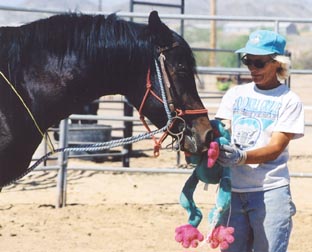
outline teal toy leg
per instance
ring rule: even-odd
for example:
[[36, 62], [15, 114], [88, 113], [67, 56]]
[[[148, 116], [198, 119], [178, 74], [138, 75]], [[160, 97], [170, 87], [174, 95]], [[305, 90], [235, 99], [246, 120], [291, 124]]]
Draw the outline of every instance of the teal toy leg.
[[219, 184], [219, 188], [217, 196], [216, 205], [210, 212], [208, 218], [210, 224], [215, 227], [216, 226], [220, 225], [222, 215], [223, 215], [226, 210], [230, 207], [231, 197], [231, 185], [230, 172], [230, 168], [224, 166], [223, 170], [222, 177]]
[[175, 240], [181, 244], [185, 248], [193, 247], [194, 248], [198, 246], [199, 242], [204, 240], [204, 237], [197, 228], [200, 223], [202, 218], [202, 214], [200, 210], [196, 206], [193, 197], [194, 192], [199, 181], [198, 177], [196, 175], [195, 170], [185, 184], [181, 193], [180, 199], [180, 203], [182, 207], [186, 209], [189, 215], [189, 219], [188, 222], [189, 224], [181, 226], [176, 228], [175, 233], [176, 231]]
[[212, 228], [212, 232], [208, 235], [207, 239], [210, 244], [211, 248], [217, 248], [219, 245], [221, 250], [226, 250], [230, 244], [234, 242], [234, 238], [233, 234], [235, 228], [221, 225], [222, 216], [225, 212], [225, 211], [229, 209], [231, 200], [231, 185], [230, 172], [230, 168], [224, 166], [221, 179], [219, 184], [219, 188], [217, 196], [216, 205], [209, 213], [208, 220]]
[[204, 237], [197, 228], [202, 220], [202, 214], [199, 208], [195, 204], [193, 197], [194, 192], [199, 181], [209, 184], [219, 184], [219, 189], [217, 195], [216, 205], [210, 212], [208, 216], [208, 220], [210, 224], [211, 231], [206, 240], [212, 248], [217, 248], [219, 245], [221, 250], [227, 249], [234, 240], [233, 234], [234, 228], [221, 225], [221, 218], [225, 211], [230, 207], [231, 191], [230, 168], [221, 166], [219, 163], [215, 162], [217, 157], [219, 154], [219, 145], [230, 143], [230, 136], [229, 131], [225, 130], [223, 125], [220, 121], [212, 120], [211, 123], [215, 131], [214, 146], [210, 145], [208, 152], [201, 155], [191, 155], [186, 158], [187, 162], [192, 163], [196, 168], [185, 184], [180, 197], [180, 203], [187, 211], [189, 215], [188, 224], [176, 228], [175, 233], [176, 233], [175, 238], [177, 242], [181, 243], [184, 248], [197, 247], [200, 241], [204, 241]]
[[186, 209], [189, 215], [188, 223], [192, 225], [194, 227], [198, 227], [202, 219], [202, 214], [200, 210], [195, 204], [193, 197], [194, 192], [199, 181], [196, 175], [195, 170], [186, 182], [181, 193], [180, 198], [180, 203], [183, 208]]

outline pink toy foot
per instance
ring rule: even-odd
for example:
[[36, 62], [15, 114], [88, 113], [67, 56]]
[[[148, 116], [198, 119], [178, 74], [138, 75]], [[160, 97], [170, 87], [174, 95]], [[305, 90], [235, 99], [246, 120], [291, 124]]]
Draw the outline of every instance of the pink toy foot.
[[220, 249], [225, 250], [223, 249], [228, 249], [229, 245], [230, 244], [234, 242], [234, 236], [233, 238], [234, 228], [232, 227], [219, 226], [215, 228], [214, 228], [208, 238], [208, 242], [212, 248], [216, 248], [220, 245]]
[[220, 150], [219, 149], [219, 144], [216, 142], [211, 142], [207, 153], [208, 157], [207, 166], [208, 168], [212, 168], [216, 162], [217, 159], [219, 155]]
[[176, 231], [175, 240], [180, 243], [181, 243], [184, 248], [189, 248], [190, 246], [194, 248], [198, 247], [199, 241], [203, 241], [204, 237], [198, 230], [198, 229], [189, 224], [187, 224], [176, 228], [175, 233]]

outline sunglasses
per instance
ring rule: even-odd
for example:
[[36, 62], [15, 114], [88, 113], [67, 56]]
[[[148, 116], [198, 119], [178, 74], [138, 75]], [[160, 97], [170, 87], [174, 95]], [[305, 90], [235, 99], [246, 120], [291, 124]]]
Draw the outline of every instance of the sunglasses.
[[241, 58], [242, 63], [247, 66], [253, 66], [259, 69], [264, 68], [266, 64], [274, 61], [274, 59], [271, 59], [267, 61], [263, 61], [259, 59], [253, 60], [249, 59], [245, 56]]

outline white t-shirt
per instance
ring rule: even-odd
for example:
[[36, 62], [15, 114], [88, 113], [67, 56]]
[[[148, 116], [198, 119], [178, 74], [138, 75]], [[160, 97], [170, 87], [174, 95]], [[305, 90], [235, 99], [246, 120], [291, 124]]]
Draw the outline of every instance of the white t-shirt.
[[[299, 97], [285, 85], [281, 85], [271, 90], [262, 90], [257, 87], [254, 82], [236, 86], [232, 88], [223, 96], [221, 104], [216, 114], [216, 118], [226, 119], [231, 120], [232, 139], [232, 143], [244, 150], [251, 150], [266, 146], [269, 142], [273, 132], [281, 132], [294, 133], [294, 139], [304, 136], [304, 109]], [[231, 169], [232, 175], [232, 190], [236, 192], [246, 192], [263, 191], [283, 186], [289, 184], [289, 173], [287, 163], [289, 158], [288, 147], [275, 160], [259, 164], [249, 164], [237, 166]]]

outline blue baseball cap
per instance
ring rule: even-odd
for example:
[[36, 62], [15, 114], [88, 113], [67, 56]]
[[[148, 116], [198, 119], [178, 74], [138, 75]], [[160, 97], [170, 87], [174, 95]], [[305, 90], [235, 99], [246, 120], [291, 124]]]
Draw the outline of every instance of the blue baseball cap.
[[283, 55], [286, 43], [286, 41], [284, 37], [272, 31], [264, 30], [258, 30], [256, 31], [251, 33], [245, 47], [235, 51], [235, 53], [243, 53], [255, 55], [265, 55], [276, 54]]

